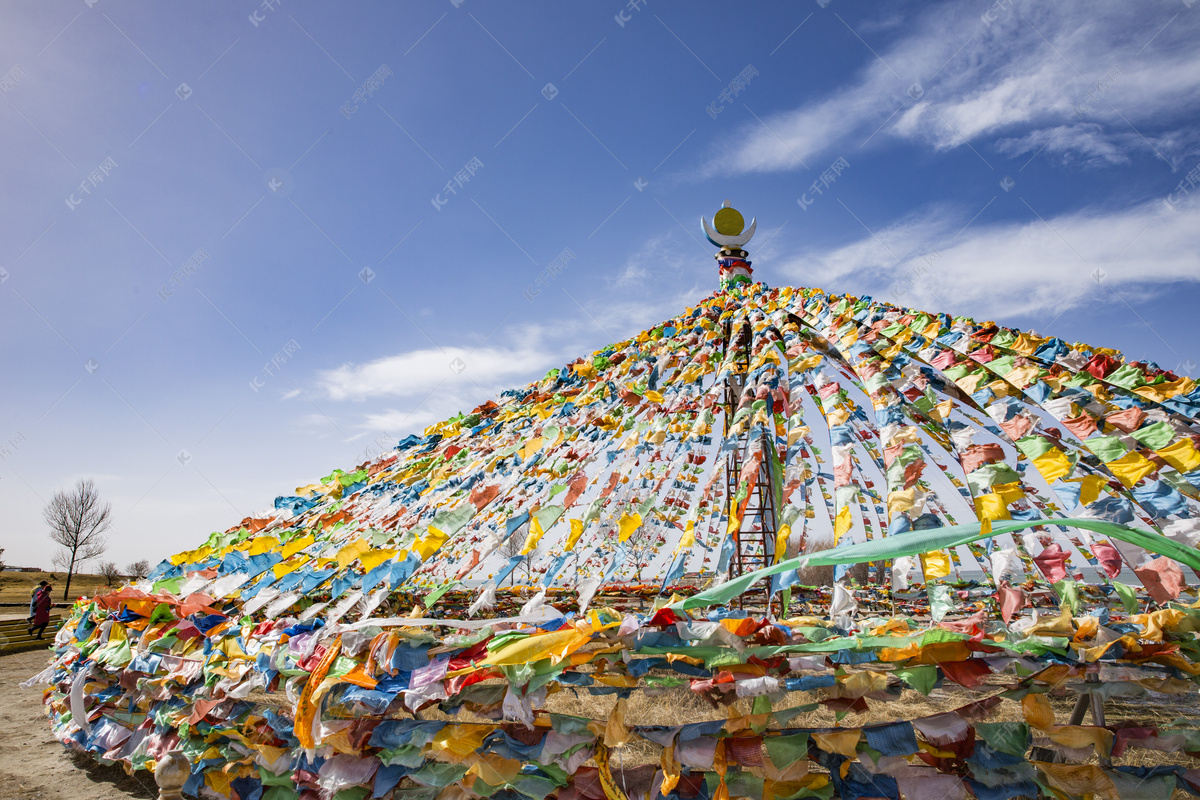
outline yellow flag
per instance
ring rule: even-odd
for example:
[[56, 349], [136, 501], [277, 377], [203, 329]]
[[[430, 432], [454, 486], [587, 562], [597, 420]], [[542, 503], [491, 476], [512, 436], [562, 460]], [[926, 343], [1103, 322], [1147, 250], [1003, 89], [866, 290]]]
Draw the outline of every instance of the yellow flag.
[[205, 555], [200, 552], [201, 550], [210, 551], [209, 547], [205, 546], [194, 551], [185, 551], [171, 556], [169, 560], [175, 565], [201, 560]]
[[1003, 494], [993, 493], [991, 494], [981, 495], [975, 498], [975, 505], [979, 520], [1011, 519]]
[[1054, 711], [1048, 699], [1043, 694], [1027, 694], [1021, 701], [1026, 722], [1033, 728], [1044, 731], [1053, 729], [1055, 725]]
[[1170, 445], [1156, 451], [1165, 461], [1180, 472], [1189, 472], [1200, 466], [1200, 454], [1190, 439], [1182, 439]]
[[335, 556], [339, 568], [344, 569], [352, 562], [370, 550], [370, 542], [364, 538], [359, 538], [342, 547]]
[[954, 408], [954, 402], [951, 400], [945, 400], [934, 406], [930, 411], [930, 416], [939, 421], [944, 421], [949, 417]]
[[946, 551], [937, 550], [926, 553], [920, 555], [923, 570], [926, 580], [945, 577], [949, 575], [951, 571], [951, 563]]
[[540, 437], [532, 439], [528, 440], [525, 445], [522, 452], [522, 461], [528, 460], [531, 457], [541, 449], [544, 440]]
[[[1020, 333], [1016, 341], [1009, 346], [1016, 351], [1025, 355], [1033, 355], [1036, 349], [1042, 345], [1045, 341], [1043, 338], [1025, 333]], [[933, 336], [939, 335], [935, 332]]]
[[1080, 749], [1090, 746], [1094, 747], [1097, 753], [1106, 757], [1111, 754], [1114, 737], [1113, 733], [1107, 729], [1091, 726], [1080, 726], [1065, 725], [1046, 731], [1049, 738], [1061, 745], [1075, 749]]
[[909, 511], [915, 504], [917, 487], [913, 487], [905, 490], [898, 490], [890, 492], [887, 499], [888, 518], [894, 518], [898, 513]]
[[784, 556], [787, 552], [787, 540], [792, 534], [792, 529], [791, 525], [780, 525], [778, 534], [775, 534], [775, 564], [779, 564], [784, 558]]
[[1131, 451], [1121, 458], [1105, 464], [1127, 488], [1132, 488], [1144, 477], [1153, 473], [1157, 468], [1155, 464], [1136, 451]]
[[695, 530], [695, 520], [690, 520], [686, 523], [684, 534], [681, 538], [677, 552], [681, 552], [685, 549], [693, 547], [696, 539]]
[[529, 636], [509, 643], [488, 654], [482, 663], [490, 666], [526, 664], [559, 655], [565, 648], [573, 651], [589, 641], [589, 636], [581, 633], [573, 627], [568, 626], [564, 629], [546, 634]]
[[520, 553], [522, 555], [526, 555], [532, 552], [542, 537], [544, 532], [536, 514], [530, 516], [530, 526], [524, 546]]
[[639, 513], [626, 514], [621, 517], [618, 524], [619, 530], [619, 541], [623, 542], [628, 540], [632, 535], [642, 524], [642, 519]]
[[269, 552], [279, 545], [279, 541], [277, 537], [267, 535], [258, 537], [251, 540], [250, 547], [248, 554], [252, 556], [264, 553]]
[[364, 570], [369, 571], [393, 556], [398, 552], [394, 549], [382, 549], [380, 550], [372, 550], [361, 555], [359, 560]]
[[844, 407], [837, 407], [826, 414], [826, 422], [830, 427], [844, 423], [850, 418], [850, 412]]
[[310, 749], [315, 747], [313, 732], [313, 720], [319, 711], [319, 701], [314, 702], [313, 698], [323, 680], [339, 654], [341, 647], [341, 635], [338, 634], [309, 676], [296, 705], [293, 733], [303, 747]]
[[228, 773], [218, 770], [211, 770], [204, 775], [206, 786], [210, 788], [219, 795], [227, 797], [231, 796], [232, 781], [236, 778], [233, 773]]
[[1106, 478], [1100, 475], [1088, 475], [1077, 479], [1071, 479], [1071, 482], [1077, 482], [1081, 485], [1081, 489], [1079, 501], [1081, 505], [1087, 506], [1099, 498], [1100, 490], [1108, 484]]
[[834, 526], [834, 545], [837, 545], [841, 537], [852, 527], [853, 521], [852, 513], [849, 506], [844, 506], [836, 515]]
[[860, 729], [853, 729], [823, 733], [811, 734], [819, 749], [826, 752], [839, 754], [851, 759], [856, 756], [856, 749], [862, 733]]
[[294, 571], [304, 564], [309, 560], [307, 556], [301, 556], [274, 564], [272, 568], [273, 573], [276, 579], [278, 579]]
[[663, 795], [670, 794], [679, 782], [681, 775], [681, 764], [675, 759], [674, 748], [674, 742], [662, 750], [660, 758], [660, 767], [663, 773], [663, 778], [659, 793]]
[[577, 543], [583, 532], [585, 527], [582, 520], [574, 519], [570, 519], [570, 533], [565, 546], [565, 551], [571, 551]]
[[988, 374], [982, 369], [977, 372], [966, 374], [955, 381], [956, 385], [968, 394], [972, 394], [978, 390], [979, 384], [986, 380]]
[[1038, 379], [1040, 369], [1029, 365], [1015, 368], [1005, 375], [1005, 380], [1019, 388], [1023, 388]]
[[634, 736], [625, 724], [624, 719], [626, 712], [627, 700], [623, 697], [618, 699], [608, 719], [604, 732], [604, 743], [606, 747], [622, 747]]
[[282, 549], [281, 554], [282, 558], [286, 559], [298, 552], [305, 547], [311, 544], [316, 540], [312, 534], [300, 537], [291, 541]]
[[1019, 481], [1009, 483], [995, 484], [991, 486], [992, 492], [998, 495], [1006, 505], [1010, 504], [1024, 498], [1025, 494]]
[[448, 540], [449, 536], [440, 530], [430, 525], [427, 534], [416, 542], [413, 549], [418, 553], [423, 561], [427, 560], [431, 556]]
[[1033, 463], [1045, 480], [1050, 483], [1071, 473], [1073, 466], [1063, 451], [1056, 448], [1051, 449], [1034, 459]]
[[456, 724], [444, 726], [430, 743], [430, 751], [440, 754], [444, 753], [454, 756], [456, 761], [464, 759], [473, 754], [482, 746], [483, 740], [491, 731], [484, 725], [469, 725]]

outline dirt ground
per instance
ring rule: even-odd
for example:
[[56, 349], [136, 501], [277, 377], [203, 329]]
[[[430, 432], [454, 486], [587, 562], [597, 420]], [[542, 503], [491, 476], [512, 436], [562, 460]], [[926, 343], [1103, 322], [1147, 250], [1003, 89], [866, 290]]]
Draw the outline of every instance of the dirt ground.
[[0, 683], [7, 701], [0, 705], [0, 798], [7, 800], [128, 800], [132, 798], [151, 800], [158, 795], [152, 777], [143, 772], [131, 778], [118, 768], [100, 766], [90, 759], [74, 756], [53, 738], [42, 708], [42, 687], [22, 689], [18, 684], [43, 669], [47, 662], [46, 654], [34, 651], [0, 657]]

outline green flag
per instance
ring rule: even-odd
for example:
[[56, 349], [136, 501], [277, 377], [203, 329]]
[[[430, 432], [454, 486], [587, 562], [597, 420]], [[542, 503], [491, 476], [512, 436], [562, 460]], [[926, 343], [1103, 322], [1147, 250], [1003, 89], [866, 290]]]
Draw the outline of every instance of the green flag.
[[1118, 595], [1127, 613], [1132, 614], [1137, 612], [1138, 608], [1138, 603], [1135, 590], [1132, 587], [1117, 581], [1112, 581], [1112, 584]]
[[918, 665], [918, 666], [898, 668], [892, 672], [911, 688], [926, 696], [935, 688], [938, 679], [937, 668], [932, 665]]

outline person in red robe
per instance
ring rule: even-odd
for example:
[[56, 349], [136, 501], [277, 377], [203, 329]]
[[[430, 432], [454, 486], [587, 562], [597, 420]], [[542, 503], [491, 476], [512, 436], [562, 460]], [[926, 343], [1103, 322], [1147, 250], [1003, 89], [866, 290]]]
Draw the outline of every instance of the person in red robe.
[[40, 587], [34, 599], [34, 615], [29, 630], [30, 636], [37, 628], [37, 638], [42, 640], [44, 631], [49, 623], [52, 604], [52, 588], [48, 583]]

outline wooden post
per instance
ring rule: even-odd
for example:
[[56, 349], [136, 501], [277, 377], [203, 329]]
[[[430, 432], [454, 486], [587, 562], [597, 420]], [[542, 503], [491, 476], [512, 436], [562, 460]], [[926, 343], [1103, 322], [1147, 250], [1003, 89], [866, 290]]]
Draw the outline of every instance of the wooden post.
[[1085, 713], [1089, 707], [1089, 703], [1092, 696], [1090, 692], [1084, 692], [1079, 695], [1068, 724], [1072, 726], [1076, 726], [1081, 724]]
[[[1085, 712], [1090, 710], [1093, 725], [1100, 727], [1105, 727], [1104, 701], [1101, 696], [1091, 691], [1083, 691], [1078, 698], [1069, 721], [1070, 725], [1074, 726], [1082, 723]], [[1099, 762], [1103, 767], [1111, 766], [1111, 760], [1108, 756], [1099, 755]], [[1100, 682], [1097, 676], [1090, 674], [1085, 677], [1085, 683], [1095, 684]]]

